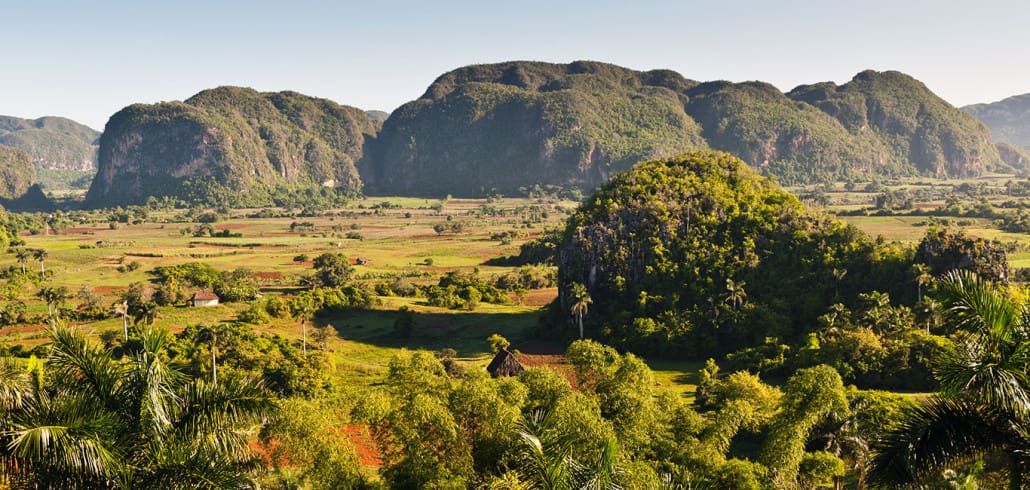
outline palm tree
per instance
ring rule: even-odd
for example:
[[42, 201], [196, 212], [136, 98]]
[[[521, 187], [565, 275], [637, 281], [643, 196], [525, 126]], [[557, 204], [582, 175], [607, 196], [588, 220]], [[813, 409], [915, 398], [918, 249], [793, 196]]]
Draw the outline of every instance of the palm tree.
[[23, 275], [26, 273], [26, 264], [29, 258], [33, 255], [28, 249], [22, 248], [18, 248], [15, 252], [16, 258], [21, 267], [21, 271]]
[[202, 342], [206, 341], [210, 343], [212, 376], [212, 383], [217, 385], [217, 345], [218, 333], [215, 327], [205, 326], [199, 330], [197, 337], [197, 342]]
[[128, 325], [129, 309], [128, 302], [123, 300], [122, 302], [114, 304], [114, 312], [122, 317], [124, 337], [124, 341], [128, 341]]
[[1019, 302], [1000, 287], [967, 271], [952, 271], [939, 283], [938, 289], [942, 294], [947, 319], [962, 335], [955, 348], [943, 356], [935, 372], [941, 388], [940, 393], [904, 415], [898, 427], [888, 432], [878, 444], [871, 475], [877, 481], [888, 485], [909, 484], [917, 482], [949, 465], [988, 453], [1000, 453], [1008, 459], [1009, 489], [1019, 489], [1030, 458], [1030, 382], [1026, 370], [1030, 362], [1030, 304]]
[[235, 377], [216, 384], [191, 379], [163, 360], [163, 353], [172, 338], [165, 330], [146, 329], [141, 336], [140, 350], [117, 361], [110, 352], [72, 331], [55, 325], [50, 332], [52, 346], [46, 366], [55, 374], [46, 378], [51, 384], [36, 391], [23, 402], [23, 407], [11, 411], [10, 423], [0, 434], [0, 456], [16, 463], [4, 468], [13, 478], [32, 488], [76, 487], [81, 488], [241, 488], [250, 486], [245, 468], [249, 460], [248, 429], [269, 411], [273, 403], [261, 386]]
[[33, 257], [40, 262], [40, 268], [41, 274], [45, 275], [45, 261], [48, 257], [48, 252], [44, 249], [35, 249], [32, 253]]
[[583, 284], [577, 282], [572, 284], [570, 290], [571, 300], [570, 309], [570, 313], [577, 318], [580, 339], [584, 339], [583, 322], [583, 318], [588, 312], [589, 306], [592, 302], [589, 292]]
[[48, 309], [48, 316], [53, 317], [59, 311], [60, 307], [69, 296], [67, 288], [63, 287], [55, 287], [43, 286], [36, 295], [46, 302]]
[[917, 301], [922, 301], [922, 289], [924, 285], [929, 283], [933, 280], [933, 276], [930, 273], [930, 268], [924, 264], [914, 264], [912, 270], [916, 276], [917, 288]]
[[835, 298], [840, 296], [839, 291], [839, 285], [843, 280], [847, 273], [847, 270], [843, 268], [835, 268], [831, 271], [835, 280]]
[[747, 283], [743, 281], [735, 282], [731, 278], [726, 278], [726, 287], [727, 293], [726, 298], [726, 302], [731, 305], [734, 309], [738, 309], [746, 301], [747, 295], [744, 287]]
[[580, 489], [613, 490], [623, 488], [616, 482], [624, 470], [617, 465], [619, 457], [619, 443], [613, 438], [609, 438], [595, 460], [585, 464], [575, 460], [572, 456], [572, 442], [569, 438], [558, 435], [554, 428], [553, 417], [546, 412], [538, 410], [524, 420], [518, 432], [523, 444], [524, 460], [520, 473], [537, 488], [548, 490], [565, 490]]

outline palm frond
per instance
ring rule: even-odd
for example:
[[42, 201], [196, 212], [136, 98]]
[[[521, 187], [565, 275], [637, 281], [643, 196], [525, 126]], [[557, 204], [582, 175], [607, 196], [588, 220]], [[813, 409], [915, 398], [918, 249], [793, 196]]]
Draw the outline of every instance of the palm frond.
[[916, 407], [907, 411], [897, 427], [886, 434], [875, 444], [870, 480], [886, 486], [915, 484], [952, 464], [1004, 448], [1017, 441], [1018, 436], [1007, 422], [1005, 415], [966, 401], [934, 398]]

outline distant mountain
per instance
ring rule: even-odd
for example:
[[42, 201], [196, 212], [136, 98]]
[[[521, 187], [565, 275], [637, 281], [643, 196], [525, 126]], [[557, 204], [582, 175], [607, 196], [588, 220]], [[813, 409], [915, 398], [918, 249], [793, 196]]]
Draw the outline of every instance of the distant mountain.
[[976, 117], [987, 125], [990, 129], [995, 141], [1008, 143], [1024, 148], [1030, 148], [1030, 93], [1007, 98], [993, 103], [977, 104], [962, 107], [962, 110]]
[[311, 194], [329, 189], [346, 194], [358, 194], [362, 187], [355, 164], [363, 157], [366, 140], [374, 136], [379, 127], [364, 111], [292, 92], [260, 93], [249, 88], [222, 87], [201, 92], [186, 101], [129, 106], [111, 117], [100, 140], [98, 172], [86, 197], [87, 206], [103, 206], [144, 202], [149, 197], [173, 196], [197, 203], [249, 206], [270, 205], [295, 192]]
[[834, 117], [857, 138], [867, 137], [871, 132], [885, 152], [877, 155], [881, 165], [897, 172], [936, 176], [966, 177], [976, 175], [985, 170], [997, 168], [1001, 162], [986, 127], [937, 96], [918, 80], [897, 71], [879, 72], [868, 70], [858, 74], [849, 82], [840, 86], [828, 83], [797, 87], [788, 94], [793, 99], [809, 103]]
[[381, 123], [386, 121], [389, 117], [390, 114], [388, 112], [376, 110], [369, 110], [365, 113], [373, 120]]
[[22, 150], [7, 146], [0, 146], [0, 205], [7, 209], [20, 210], [28, 210], [49, 209], [51, 206], [48, 200], [43, 194], [36, 182], [36, 172], [30, 156]]
[[753, 166], [787, 184], [879, 176], [971, 176], [1003, 165], [985, 126], [940, 99], [919, 82], [902, 73], [865, 71], [841, 87], [831, 83], [799, 86], [786, 95], [767, 83], [696, 82], [671, 71], [640, 72], [597, 62], [554, 63], [512, 62], [461, 68], [440, 76], [421, 97], [392, 112], [360, 171], [368, 190], [378, 194], [481, 195], [492, 190], [509, 194], [536, 183], [591, 188], [641, 160], [669, 156], [689, 149], [709, 147], [734, 153]]
[[428, 195], [480, 195], [495, 190], [510, 194], [537, 183], [591, 188], [641, 160], [676, 154], [691, 148], [706, 147], [700, 126], [684, 112], [685, 90], [698, 84], [670, 71], [639, 72], [603, 63], [579, 62], [565, 65], [531, 62], [512, 62], [461, 68], [438, 77], [422, 97], [395, 110], [385, 122], [372, 156], [361, 170], [368, 189], [377, 193]]
[[71, 170], [89, 172], [95, 171], [99, 132], [69, 119], [58, 117], [44, 117], [32, 120], [0, 115], [0, 145], [18, 148], [28, 153], [37, 169], [54, 170]]

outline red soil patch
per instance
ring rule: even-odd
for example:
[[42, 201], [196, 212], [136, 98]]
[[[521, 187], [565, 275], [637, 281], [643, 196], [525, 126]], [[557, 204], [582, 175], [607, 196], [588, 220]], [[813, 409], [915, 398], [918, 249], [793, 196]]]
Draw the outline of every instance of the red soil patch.
[[282, 274], [278, 272], [258, 272], [250, 275], [250, 277], [257, 279], [264, 279], [277, 280], [282, 278]]
[[36, 331], [44, 330], [46, 327], [46, 325], [28, 325], [26, 326], [14, 326], [0, 329], [0, 335], [4, 335], [18, 333], [26, 333]]
[[[557, 288], [548, 288], [544, 289], [532, 290], [526, 294], [522, 304], [526, 306], [544, 306], [549, 304], [557, 298], [558, 293]], [[517, 295], [512, 294], [511, 297], [512, 301], [517, 302], [518, 300]]]
[[359, 424], [348, 424], [343, 427], [342, 431], [346, 434], [349, 440], [356, 448], [359, 458], [360, 463], [363, 465], [377, 468], [382, 466], [383, 462], [383, 457], [366, 426]]
[[309, 267], [313, 267], [314, 265], [314, 261], [312, 260], [310, 261], [294, 261], [293, 264], [295, 265]]
[[127, 290], [127, 287], [105, 286], [97, 286], [93, 288], [94, 293], [101, 294], [108, 294], [116, 292], [122, 292]]
[[564, 355], [560, 354], [527, 354], [521, 351], [517, 356], [518, 361], [526, 368], [539, 367], [548, 367], [567, 379], [570, 385], [574, 389], [578, 389], [578, 381], [573, 367], [566, 362]]

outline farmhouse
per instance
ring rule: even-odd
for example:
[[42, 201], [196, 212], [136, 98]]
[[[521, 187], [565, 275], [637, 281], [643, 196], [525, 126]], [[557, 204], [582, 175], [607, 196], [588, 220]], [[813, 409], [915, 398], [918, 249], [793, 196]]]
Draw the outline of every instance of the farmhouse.
[[512, 353], [505, 349], [501, 349], [487, 367], [487, 371], [495, 378], [502, 376], [518, 376], [525, 370]]
[[219, 297], [211, 292], [201, 292], [199, 293], [195, 293], [191, 299], [191, 304], [195, 307], [214, 306], [219, 304]]

